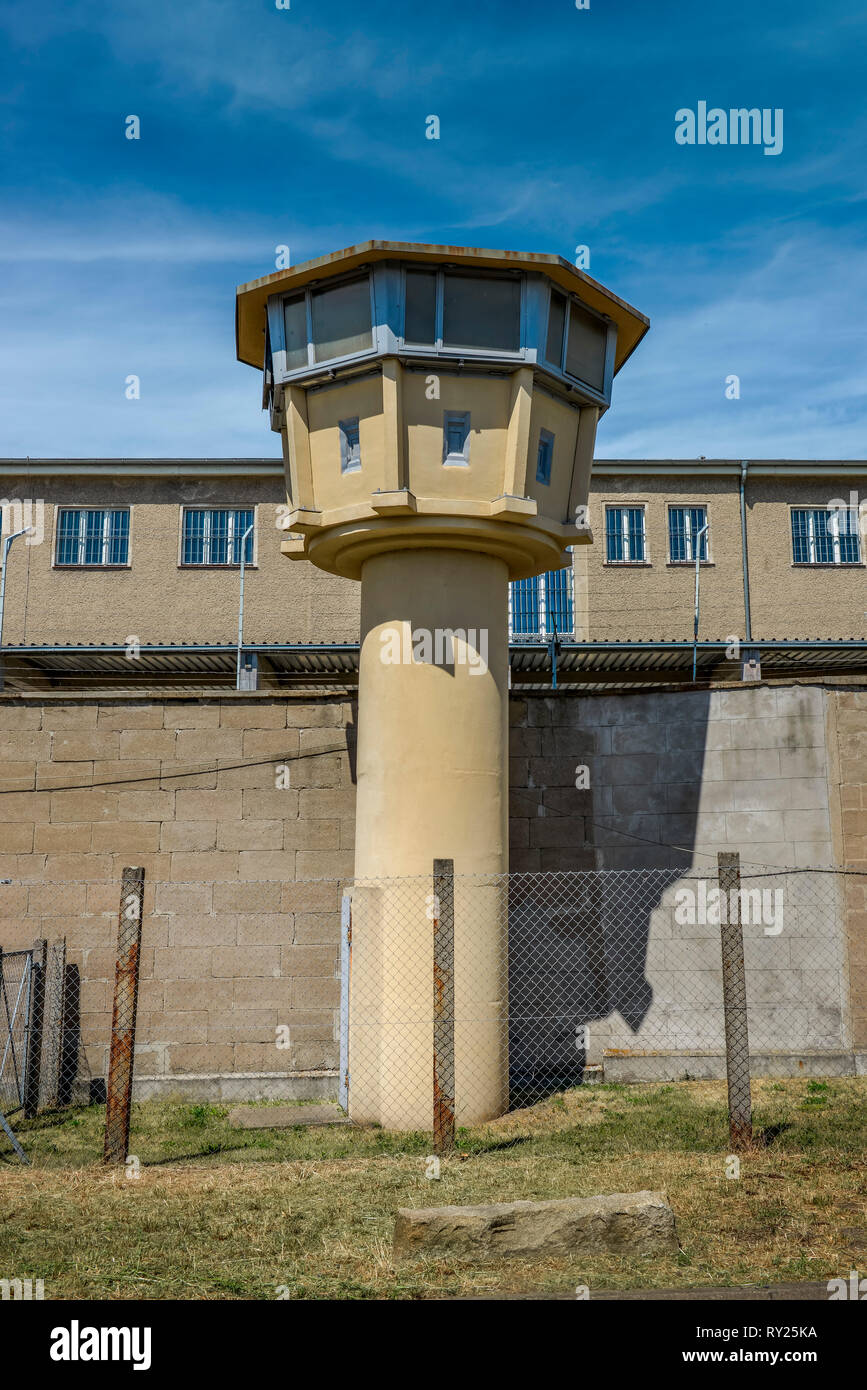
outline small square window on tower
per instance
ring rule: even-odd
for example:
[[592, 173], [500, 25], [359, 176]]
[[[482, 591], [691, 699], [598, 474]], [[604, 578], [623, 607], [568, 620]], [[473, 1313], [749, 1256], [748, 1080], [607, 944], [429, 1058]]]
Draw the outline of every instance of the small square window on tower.
[[543, 428], [540, 432], [537, 459], [536, 481], [546, 485], [550, 485], [553, 459], [554, 437], [553, 433]]
[[444, 420], [443, 463], [448, 466], [469, 466], [470, 412], [445, 411]]
[[359, 418], [355, 418], [339, 421], [340, 442], [341, 450], [341, 472], [345, 473], [361, 470], [359, 424]]

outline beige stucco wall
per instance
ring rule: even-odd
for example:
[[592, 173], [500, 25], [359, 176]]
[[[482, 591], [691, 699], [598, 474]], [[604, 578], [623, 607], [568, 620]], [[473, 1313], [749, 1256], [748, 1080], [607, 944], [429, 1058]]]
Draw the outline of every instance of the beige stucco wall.
[[[727, 479], [709, 477], [690, 489], [680, 477], [603, 477], [591, 479], [590, 519], [595, 544], [575, 552], [576, 565], [586, 565], [586, 586], [589, 604], [589, 632], [582, 635], [593, 641], [686, 640], [693, 637], [694, 591], [694, 565], [673, 565], [668, 562], [668, 505], [686, 500], [695, 505], [707, 505], [710, 524], [710, 563], [702, 567], [700, 638], [710, 640], [745, 632], [738, 497]], [[646, 506], [646, 564], [639, 566], [606, 564], [605, 506]]]
[[[180, 518], [182, 505], [256, 507], [256, 559], [247, 576], [245, 636], [250, 642], [353, 642], [359, 640], [359, 586], [280, 555], [277, 516], [286, 499], [282, 477], [150, 479], [118, 473], [111, 477], [2, 477], [0, 492], [5, 498], [44, 498], [44, 540], [29, 547], [22, 538], [11, 547], [3, 640], [8, 643], [124, 642], [133, 635], [143, 642], [233, 642], [237, 633], [238, 570], [179, 568]], [[706, 504], [710, 521], [710, 564], [701, 568], [701, 639], [711, 641], [745, 633], [737, 476], [608, 475], [598, 463], [590, 495], [594, 545], [575, 547], [575, 630], [578, 640], [691, 640], [693, 619], [694, 567], [668, 564], [667, 504]], [[852, 480], [749, 477], [747, 486], [749, 555], [754, 639], [867, 637], [864, 567], [802, 567], [791, 564], [791, 505], [825, 506], [832, 497], [848, 497]], [[381, 380], [374, 378], [309, 397], [311, 440], [319, 476], [327, 466], [343, 488], [364, 494], [370, 482], [365, 473], [340, 476], [337, 418], [356, 413], [361, 417], [363, 459], [374, 468], [382, 449]], [[62, 506], [131, 506], [131, 568], [122, 570], [58, 570], [53, 567], [57, 507]], [[605, 503], [646, 503], [649, 564], [639, 568], [605, 565]], [[440, 467], [443, 409], [461, 407], [459, 378], [443, 379], [440, 401], [424, 401], [425, 376], [405, 373], [404, 388], [413, 397], [414, 450], [429, 436], [431, 475]], [[538, 392], [532, 404], [531, 445], [543, 425], [555, 434], [555, 450], [573, 448], [576, 413]], [[506, 420], [505, 382], [491, 382], [490, 416]], [[473, 467], [479, 465], [486, 435], [473, 436]], [[544, 493], [531, 467], [527, 491]], [[503, 443], [496, 428], [486, 438]]]
[[[311, 463], [314, 481], [314, 501], [318, 507], [355, 504], [367, 500], [373, 486], [383, 487], [385, 450], [385, 435], [382, 401], [382, 379], [378, 376], [365, 376], [358, 380], [350, 380], [307, 392], [307, 405]], [[340, 419], [358, 418], [361, 470], [341, 474]]]
[[[796, 566], [792, 562], [790, 507], [826, 507], [833, 498], [849, 498], [850, 489], [859, 490], [862, 498], [867, 494], [866, 479], [830, 485], [828, 480], [758, 478], [748, 484], [748, 533], [753, 623], [753, 636], [760, 638], [797, 637], [819, 639], [867, 638], [867, 589], [864, 563], [853, 566]], [[862, 557], [867, 547], [867, 538], [862, 532]]]
[[[698, 460], [694, 477], [658, 473], [606, 474], [604, 464], [597, 465], [591, 484], [591, 520], [595, 544], [575, 550], [576, 636], [591, 641], [692, 640], [694, 611], [694, 565], [668, 563], [668, 505], [705, 505], [709, 522], [709, 564], [702, 564], [700, 579], [700, 640], [745, 637], [745, 622], [738, 475], [702, 475]], [[866, 638], [865, 566], [797, 566], [792, 563], [791, 507], [826, 507], [832, 498], [847, 498], [858, 480], [834, 481], [823, 478], [749, 476], [746, 489], [752, 635], [757, 640]], [[642, 565], [607, 565], [605, 558], [605, 505], [646, 506], [647, 562]]]
[[[359, 593], [356, 585], [303, 564], [291, 565], [281, 554], [276, 510], [286, 502], [282, 478], [149, 479], [119, 474], [113, 478], [2, 478], [4, 497], [44, 499], [44, 540], [29, 546], [22, 537], [11, 547], [3, 635], [5, 643], [125, 643], [134, 635], [142, 643], [232, 643], [238, 637], [239, 569], [180, 567], [181, 513], [183, 506], [255, 508], [254, 564], [246, 569], [244, 637], [251, 642], [337, 642], [358, 640]], [[57, 569], [54, 564], [57, 511], [59, 507], [130, 507], [130, 567], [123, 569]]]

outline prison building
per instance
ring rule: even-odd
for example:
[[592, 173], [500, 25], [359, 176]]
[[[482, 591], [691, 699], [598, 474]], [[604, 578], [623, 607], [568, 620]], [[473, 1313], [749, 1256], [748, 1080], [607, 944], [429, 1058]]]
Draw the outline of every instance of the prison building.
[[[515, 1014], [509, 1044], [515, 1075], [568, 1079], [589, 1065], [611, 1078], [723, 1075], [718, 926], [677, 901], [678, 891], [715, 880], [717, 852], [736, 849], [760, 891], [784, 890], [785, 925], [759, 917], [745, 926], [754, 1068], [767, 1073], [849, 1074], [867, 1066], [867, 758], [867, 664], [860, 509], [865, 462], [596, 461], [588, 517], [595, 544], [575, 547], [572, 567], [513, 584], [510, 604], [511, 742], [509, 988]], [[0, 719], [0, 946], [5, 951], [63, 937], [80, 982], [80, 1036], [91, 1078], [105, 1077], [121, 871], [129, 863], [145, 867], [146, 896], [136, 1074], [137, 1095], [335, 1096], [341, 1079], [341, 892], [353, 875], [359, 613], [357, 585], [279, 555], [286, 494], [281, 460], [4, 460], [4, 537], [31, 525], [9, 548], [3, 611]], [[554, 1023], [521, 1032], [541, 996]], [[532, 874], [544, 874], [554, 892], [534, 892]], [[246, 585], [239, 641], [240, 561]], [[696, 569], [700, 595], [698, 636], [694, 639]]]

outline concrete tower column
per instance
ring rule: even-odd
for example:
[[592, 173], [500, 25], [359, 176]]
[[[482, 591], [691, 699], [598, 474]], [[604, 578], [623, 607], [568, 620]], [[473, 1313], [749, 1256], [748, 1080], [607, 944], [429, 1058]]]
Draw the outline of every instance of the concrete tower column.
[[353, 1040], [350, 1115], [400, 1128], [429, 1128], [431, 1107], [433, 943], [428, 903], [434, 858], [453, 859], [455, 869], [455, 1070], [458, 1124], [470, 1124], [503, 1113], [508, 1095], [506, 918], [504, 874], [508, 867], [508, 570], [504, 560], [481, 553], [439, 549], [405, 549], [374, 556], [363, 565], [357, 774], [355, 923], [350, 1031]]
[[[507, 871], [508, 571], [503, 560], [477, 552], [431, 549], [406, 549], [374, 556], [362, 568], [360, 677], [358, 720], [356, 874], [358, 878], [430, 874], [434, 857], [454, 859], [456, 874], [495, 874]], [[468, 635], [453, 642], [453, 661], [436, 662], [435, 644], [428, 656], [422, 643], [454, 632]], [[407, 660], [395, 664], [395, 635]], [[420, 635], [413, 652], [413, 633]]]

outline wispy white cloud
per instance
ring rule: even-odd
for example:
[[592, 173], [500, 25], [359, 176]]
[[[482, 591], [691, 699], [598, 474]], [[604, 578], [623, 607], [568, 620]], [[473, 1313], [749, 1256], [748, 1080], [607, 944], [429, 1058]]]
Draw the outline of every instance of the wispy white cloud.
[[[680, 290], [689, 302], [683, 309], [652, 314], [652, 331], [615, 384], [613, 409], [600, 428], [599, 451], [603, 457], [739, 456], [867, 458], [867, 340], [851, 321], [850, 306], [867, 296], [867, 260], [856, 238], [840, 238], [830, 247], [817, 236], [793, 235], [779, 245], [765, 246], [759, 265], [716, 275], [711, 265], [692, 265]], [[740, 379], [740, 399], [725, 397], [726, 378], [732, 373]]]
[[[746, 30], [729, 8], [693, 13], [673, 27], [639, 0], [588, 17], [565, 6], [526, 13], [517, 28], [492, 1], [423, 14], [379, 3], [295, 4], [290, 12], [241, 0], [151, 0], [146, 11], [79, 0], [68, 5], [5, 8], [10, 51], [23, 60], [0, 98], [0, 122], [21, 142], [39, 112], [40, 80], [53, 101], [68, 48], [88, 43], [99, 60], [84, 82], [73, 70], [67, 119], [79, 143], [94, 142], [94, 168], [69, 171], [40, 127], [31, 161], [25, 149], [0, 221], [0, 305], [16, 333], [0, 350], [0, 453], [275, 453], [276, 439], [258, 413], [256, 376], [232, 360], [233, 285], [273, 269], [274, 247], [288, 241], [294, 261], [374, 235], [478, 243], [573, 254], [577, 242], [591, 244], [591, 271], [652, 316], [651, 333], [616, 383], [614, 408], [600, 427], [600, 449], [610, 456], [719, 454], [863, 457], [867, 451], [861, 305], [867, 288], [862, 241], [852, 230], [862, 201], [867, 122], [857, 102], [816, 98], [810, 78], [849, 74], [867, 19], [833, 0], [822, 24], [774, 0], [765, 21]], [[674, 107], [721, 91], [734, 72], [749, 104], [766, 76], [786, 94], [786, 152], [772, 161], [756, 150], [683, 150], [673, 145]], [[138, 165], [99, 145], [106, 120], [117, 121], [118, 92], [165, 132], [177, 130], [177, 153], [143, 144]], [[142, 374], [142, 401], [125, 402], [121, 382], [128, 371]], [[444, 118], [440, 143], [422, 138], [428, 110]], [[723, 380], [732, 371], [741, 377], [741, 400], [725, 401]], [[201, 142], [184, 162], [183, 131]], [[672, 93], [670, 118], [659, 94]]]

